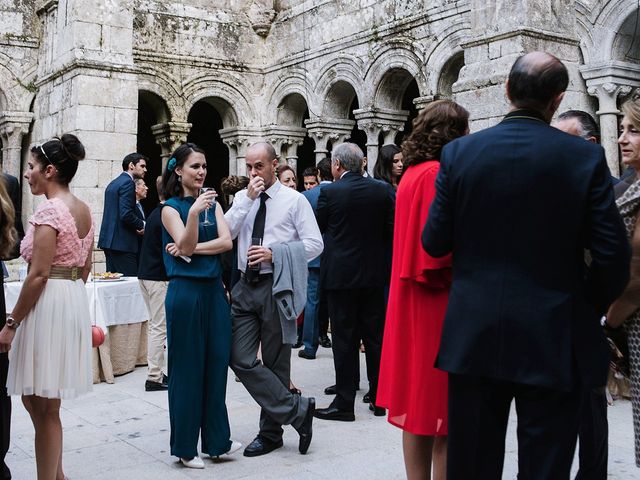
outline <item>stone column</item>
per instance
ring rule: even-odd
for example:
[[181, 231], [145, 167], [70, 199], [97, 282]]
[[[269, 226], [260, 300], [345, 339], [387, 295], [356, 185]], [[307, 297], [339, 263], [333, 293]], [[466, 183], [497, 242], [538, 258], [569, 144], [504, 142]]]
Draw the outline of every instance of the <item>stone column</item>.
[[229, 149], [229, 175], [246, 176], [246, 166], [245, 161], [246, 151], [249, 146], [257, 141], [264, 140], [264, 137], [259, 129], [248, 127], [232, 127], [223, 129], [219, 131], [222, 140]]
[[309, 136], [315, 141], [316, 164], [328, 155], [328, 142], [332, 141], [332, 147], [344, 142], [350, 136], [356, 121], [347, 119], [325, 118], [317, 117], [312, 119], [307, 119], [305, 122]]
[[626, 85], [620, 85], [608, 82], [600, 85], [588, 87], [588, 94], [598, 97], [599, 107], [596, 113], [599, 118], [600, 127], [601, 143], [605, 151], [607, 163], [613, 176], [620, 177], [620, 165], [617, 140], [618, 136], [618, 117], [621, 113], [618, 109], [617, 105], [618, 95], [628, 95], [631, 91], [631, 87]]
[[575, 26], [575, 2], [564, 0], [470, 0], [470, 17], [471, 29], [468, 41], [462, 45], [464, 52], [464, 66], [457, 81], [452, 87], [453, 99], [470, 110], [471, 128], [475, 130], [494, 125], [510, 110], [505, 93], [505, 83], [512, 65], [518, 56], [535, 50], [550, 52], [559, 58], [569, 70], [570, 83], [561, 108], [565, 109], [579, 105], [586, 94], [578, 69], [581, 62], [581, 54]]
[[271, 125], [265, 131], [265, 136], [274, 147], [278, 155], [281, 164], [285, 163], [292, 167], [297, 173], [297, 149], [303, 142], [307, 134], [307, 130], [305, 128], [289, 126]]
[[190, 132], [192, 125], [191, 123], [183, 122], [168, 122], [166, 123], [158, 124], [151, 127], [152, 132], [156, 140], [156, 143], [161, 146], [161, 152], [162, 170], [164, 170], [167, 161], [172, 152], [181, 144], [186, 142], [188, 133]]
[[21, 179], [22, 150], [21, 148], [23, 136], [29, 132], [29, 128], [34, 116], [32, 112], [21, 112], [5, 111], [0, 113], [0, 137], [2, 140], [2, 171]]
[[359, 129], [364, 131], [367, 135], [367, 170], [371, 175], [377, 162], [378, 152], [380, 147], [379, 142], [379, 134], [383, 133], [383, 145], [395, 142], [395, 137], [397, 133], [404, 130], [404, 126], [410, 112], [403, 110], [397, 111], [382, 109], [371, 108], [355, 110], [354, 113]]

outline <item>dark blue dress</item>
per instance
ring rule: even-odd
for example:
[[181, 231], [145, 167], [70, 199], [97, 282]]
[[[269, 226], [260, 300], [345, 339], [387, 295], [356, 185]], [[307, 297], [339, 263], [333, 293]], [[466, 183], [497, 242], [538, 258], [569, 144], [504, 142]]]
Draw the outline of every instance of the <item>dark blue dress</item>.
[[[165, 304], [166, 311], [169, 382], [169, 409], [171, 429], [170, 447], [172, 455], [183, 458], [192, 458], [198, 455], [197, 444], [200, 434], [203, 453], [214, 456], [226, 453], [231, 445], [229, 424], [225, 400], [227, 375], [230, 354], [231, 336], [230, 310], [221, 280], [221, 265], [218, 255], [191, 255], [191, 264], [166, 252], [166, 245], [174, 241], [163, 226], [163, 255], [169, 283]], [[188, 213], [195, 200], [191, 197], [178, 198], [174, 197], [165, 202], [164, 208], [175, 208], [186, 225]], [[219, 237], [215, 223], [209, 226], [199, 225], [198, 243], [202, 243]]]

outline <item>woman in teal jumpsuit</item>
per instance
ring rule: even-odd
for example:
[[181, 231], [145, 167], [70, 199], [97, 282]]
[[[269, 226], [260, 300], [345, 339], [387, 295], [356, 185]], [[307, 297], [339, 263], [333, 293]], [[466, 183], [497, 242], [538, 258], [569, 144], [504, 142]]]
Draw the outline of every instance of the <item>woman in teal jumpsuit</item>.
[[[202, 452], [212, 457], [235, 452], [241, 445], [230, 440], [230, 429], [225, 401], [227, 373], [230, 353], [231, 335], [230, 311], [222, 283], [219, 254], [232, 248], [232, 241], [220, 207], [215, 201], [215, 192], [199, 193], [206, 175], [206, 161], [203, 150], [189, 142], [177, 148], [171, 157], [163, 174], [163, 184], [167, 200], [162, 210], [164, 257], [169, 283], [165, 304], [166, 312], [169, 379], [169, 409], [171, 429], [171, 454], [178, 457], [185, 466], [191, 468], [204, 468], [204, 464], [197, 451], [197, 443], [200, 435]], [[205, 216], [210, 220], [210, 224], [204, 224]]]

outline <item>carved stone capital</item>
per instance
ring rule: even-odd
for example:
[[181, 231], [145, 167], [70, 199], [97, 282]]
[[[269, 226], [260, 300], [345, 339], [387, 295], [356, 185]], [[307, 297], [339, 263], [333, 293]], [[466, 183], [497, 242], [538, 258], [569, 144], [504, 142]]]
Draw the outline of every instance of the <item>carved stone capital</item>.
[[183, 122], [167, 122], [161, 124], [153, 125], [151, 129], [156, 141], [161, 147], [163, 160], [166, 160], [172, 151], [180, 144], [186, 142], [187, 136], [191, 129], [192, 125], [191, 123]]
[[248, 14], [251, 25], [256, 34], [264, 38], [268, 37], [273, 21], [276, 16], [276, 12], [271, 8], [265, 5], [261, 5], [254, 1], [249, 8]]
[[316, 152], [326, 152], [328, 141], [332, 141], [333, 144], [341, 143], [351, 136], [351, 133], [356, 123], [354, 120], [319, 117], [306, 120], [305, 123], [309, 136], [316, 142]]
[[377, 145], [379, 134], [383, 132], [385, 139], [385, 143], [390, 143], [398, 132], [403, 131], [410, 112], [403, 110], [393, 110], [371, 108], [367, 109], [354, 110], [354, 115], [357, 121], [359, 129], [364, 131], [367, 135], [367, 145]]

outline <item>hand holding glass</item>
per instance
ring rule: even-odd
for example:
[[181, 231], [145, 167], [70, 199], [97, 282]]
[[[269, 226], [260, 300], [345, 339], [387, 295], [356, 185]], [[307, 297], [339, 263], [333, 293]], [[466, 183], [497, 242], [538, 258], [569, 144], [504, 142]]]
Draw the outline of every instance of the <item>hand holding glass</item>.
[[[213, 212], [210, 208], [206, 208], [204, 211], [204, 218], [202, 222], [200, 222], [204, 225], [210, 225], [214, 224], [213, 217]], [[215, 189], [210, 187], [204, 187], [200, 189], [200, 195], [204, 194], [210, 191], [216, 192], [215, 191]], [[213, 198], [217, 197], [216, 193]]]

